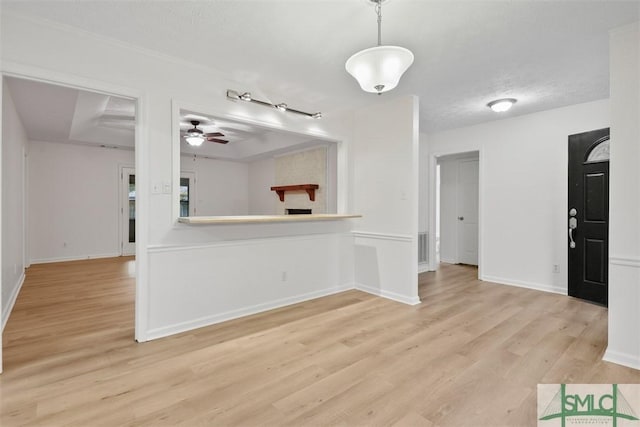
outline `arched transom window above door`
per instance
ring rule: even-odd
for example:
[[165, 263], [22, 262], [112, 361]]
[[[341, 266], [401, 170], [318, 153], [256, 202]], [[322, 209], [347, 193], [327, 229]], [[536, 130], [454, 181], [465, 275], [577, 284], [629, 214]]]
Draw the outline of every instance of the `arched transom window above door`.
[[609, 161], [610, 157], [610, 140], [608, 136], [594, 145], [588, 154], [586, 162], [596, 162]]

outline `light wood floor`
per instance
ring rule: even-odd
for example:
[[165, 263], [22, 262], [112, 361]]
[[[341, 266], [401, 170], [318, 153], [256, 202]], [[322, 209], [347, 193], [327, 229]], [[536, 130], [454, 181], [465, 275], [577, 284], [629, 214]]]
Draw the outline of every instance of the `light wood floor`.
[[134, 260], [120, 258], [32, 266], [4, 334], [5, 373], [0, 376], [0, 424], [4, 427], [16, 425], [77, 426], [170, 425], [282, 425], [531, 426], [536, 424], [536, 384], [541, 383], [640, 383], [640, 372], [600, 361], [606, 345], [607, 310], [572, 298], [474, 280], [478, 270], [462, 266], [443, 266], [439, 272], [420, 275], [422, 304], [412, 307], [353, 291], [139, 345], [133, 341]]

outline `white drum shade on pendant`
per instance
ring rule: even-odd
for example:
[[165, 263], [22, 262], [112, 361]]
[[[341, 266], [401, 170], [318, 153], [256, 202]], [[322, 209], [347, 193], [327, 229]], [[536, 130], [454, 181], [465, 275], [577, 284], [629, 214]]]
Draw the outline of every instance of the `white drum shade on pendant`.
[[377, 17], [378, 31], [378, 41], [377, 46], [359, 51], [350, 57], [346, 62], [345, 67], [348, 73], [352, 75], [358, 82], [362, 90], [367, 92], [380, 94], [394, 89], [398, 84], [400, 79], [404, 73], [412, 64], [414, 60], [414, 56], [411, 51], [403, 47], [382, 45], [381, 29], [382, 21], [382, 16], [381, 7], [384, 0], [367, 0], [374, 5]]
[[398, 84], [400, 79], [404, 73], [412, 64], [414, 60], [414, 56], [412, 52], [406, 48], [395, 46], [377, 46], [357, 52], [348, 59], [345, 65], [346, 70], [357, 80], [363, 91], [374, 93], [381, 93], [394, 89]]

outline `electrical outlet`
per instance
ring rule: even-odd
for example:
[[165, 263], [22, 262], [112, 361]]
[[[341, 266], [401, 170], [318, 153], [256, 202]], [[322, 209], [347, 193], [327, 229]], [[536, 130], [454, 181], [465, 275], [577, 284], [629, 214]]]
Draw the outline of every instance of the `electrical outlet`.
[[553, 273], [558, 273], [560, 272], [559, 267], [559, 265], [558, 264], [554, 264], [553, 267]]

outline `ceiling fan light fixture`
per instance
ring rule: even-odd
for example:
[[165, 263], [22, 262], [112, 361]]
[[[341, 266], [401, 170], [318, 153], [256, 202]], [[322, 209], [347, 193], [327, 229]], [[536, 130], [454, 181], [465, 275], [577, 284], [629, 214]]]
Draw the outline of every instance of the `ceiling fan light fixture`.
[[275, 107], [277, 109], [280, 111], [285, 112], [287, 109], [287, 104], [285, 103], [278, 103], [280, 104], [276, 104]]
[[185, 140], [189, 145], [197, 147], [202, 145], [203, 143], [205, 138], [201, 135], [199, 136], [186, 136]]
[[251, 93], [247, 92], [243, 92], [239, 97], [241, 100], [246, 101], [250, 101], [252, 100]]
[[322, 113], [320, 112], [316, 112], [311, 115], [311, 118], [316, 119], [321, 119], [322, 117]]
[[509, 110], [518, 100], [514, 98], [504, 98], [502, 99], [498, 99], [490, 102], [486, 105], [490, 108], [495, 112], [505, 112]]
[[381, 7], [383, 0], [368, 0], [375, 5], [376, 12], [378, 19], [378, 46], [362, 50], [354, 54], [346, 61], [345, 66], [347, 72], [353, 76], [358, 82], [362, 90], [367, 92], [380, 94], [394, 89], [398, 84], [402, 76], [414, 61], [414, 56], [412, 52], [405, 48], [397, 46], [386, 46], [381, 44], [381, 24], [382, 20]]

